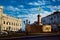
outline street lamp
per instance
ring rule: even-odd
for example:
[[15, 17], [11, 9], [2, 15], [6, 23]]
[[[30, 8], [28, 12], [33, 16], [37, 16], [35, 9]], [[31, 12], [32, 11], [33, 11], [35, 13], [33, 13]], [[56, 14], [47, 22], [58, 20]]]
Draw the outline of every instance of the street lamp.
[[25, 28], [26, 35], [28, 35], [27, 25], [30, 24], [30, 21], [26, 20], [25, 22], [24, 20]]

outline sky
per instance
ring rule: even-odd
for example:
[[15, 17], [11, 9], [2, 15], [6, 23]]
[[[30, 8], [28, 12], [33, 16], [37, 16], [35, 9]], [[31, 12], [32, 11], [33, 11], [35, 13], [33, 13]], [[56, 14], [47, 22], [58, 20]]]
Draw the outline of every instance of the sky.
[[[35, 21], [37, 21], [37, 17], [38, 13], [42, 16], [40, 17], [44, 17], [48, 15], [49, 15], [55, 11], [60, 10], [60, 0], [0, 0], [0, 5], [4, 7], [4, 9], [3, 9], [5, 14], [18, 18], [21, 18], [23, 21], [22, 22], [26, 20], [27, 19], [32, 23]], [[38, 8], [40, 5], [40, 12], [38, 12]], [[23, 28], [24, 30], [24, 25]]]

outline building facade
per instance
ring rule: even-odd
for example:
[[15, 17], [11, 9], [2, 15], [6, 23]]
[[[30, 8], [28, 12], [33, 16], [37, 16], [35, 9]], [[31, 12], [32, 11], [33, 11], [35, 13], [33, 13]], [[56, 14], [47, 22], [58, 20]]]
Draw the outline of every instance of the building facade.
[[51, 25], [42, 25], [41, 21], [41, 17], [38, 13], [37, 17], [37, 21], [35, 21], [35, 22], [31, 24], [27, 24], [26, 26], [26, 30], [27, 32], [36, 33], [48, 32], [51, 32]]
[[60, 11], [57, 11], [53, 13], [52, 14], [42, 18], [42, 24], [45, 24], [43, 25], [47, 24], [52, 25], [53, 31], [55, 29], [56, 31], [56, 28], [60, 27]]
[[3, 13], [3, 8], [4, 7], [0, 6], [0, 31], [5, 31], [3, 30], [10, 31], [17, 31], [21, 29], [22, 27], [22, 20], [17, 18], [11, 17], [13, 16], [8, 16], [8, 15]]

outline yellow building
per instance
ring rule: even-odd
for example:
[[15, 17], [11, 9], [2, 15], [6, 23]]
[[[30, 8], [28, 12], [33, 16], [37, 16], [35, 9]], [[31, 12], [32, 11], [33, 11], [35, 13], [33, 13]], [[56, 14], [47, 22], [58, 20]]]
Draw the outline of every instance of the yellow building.
[[12, 31], [17, 31], [21, 29], [22, 27], [22, 20], [20, 19], [15, 18], [11, 16], [7, 16], [9, 15], [3, 13], [3, 8], [4, 7], [0, 6], [0, 31], [5, 31], [3, 30]]

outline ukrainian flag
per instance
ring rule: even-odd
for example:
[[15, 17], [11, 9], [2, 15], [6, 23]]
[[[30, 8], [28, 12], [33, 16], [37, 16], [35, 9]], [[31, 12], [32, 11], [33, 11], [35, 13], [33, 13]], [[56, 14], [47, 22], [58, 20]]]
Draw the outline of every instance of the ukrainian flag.
[[40, 12], [40, 5], [38, 8], [38, 12]]

